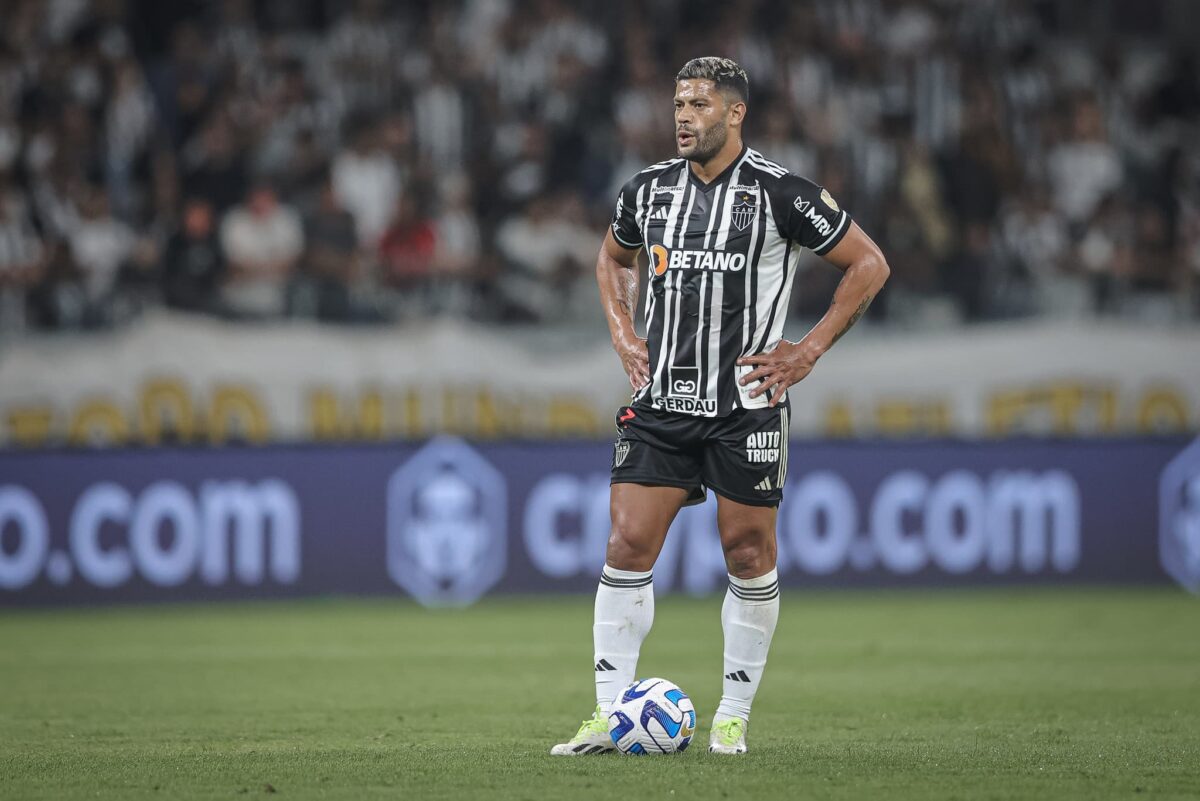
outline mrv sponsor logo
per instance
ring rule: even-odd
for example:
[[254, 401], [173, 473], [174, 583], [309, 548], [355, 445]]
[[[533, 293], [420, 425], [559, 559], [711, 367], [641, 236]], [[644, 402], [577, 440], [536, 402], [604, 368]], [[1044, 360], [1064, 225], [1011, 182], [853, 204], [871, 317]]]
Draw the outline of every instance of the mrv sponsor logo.
[[0, 577], [0, 589], [21, 589], [42, 577], [59, 586], [81, 581], [101, 588], [116, 588], [138, 579], [159, 587], [174, 587], [196, 579], [210, 585], [293, 584], [301, 577], [301, 518], [296, 494], [286, 482], [274, 478], [256, 482], [210, 480], [193, 489], [175, 481], [161, 480], [135, 492], [113, 482], [98, 482], [85, 489], [73, 504], [68, 521], [66, 548], [53, 546], [46, 508], [36, 495], [20, 485], [0, 485]]
[[437, 438], [426, 445], [390, 476], [387, 493], [387, 570], [393, 581], [426, 605], [464, 605], [476, 600], [498, 582], [505, 572], [507, 532], [507, 487], [503, 476], [483, 456], [459, 439]]
[[1200, 593], [1200, 439], [1176, 456], [1164, 469], [1159, 484], [1160, 511], [1159, 530], [1159, 549], [1160, 563], [1168, 575], [1191, 592]]
[[[868, 497], [857, 497], [846, 477], [831, 471], [814, 471], [787, 483], [778, 529], [780, 570], [816, 575], [867, 571], [904, 576], [930, 571], [951, 575], [978, 574], [1005, 575], [1072, 573], [1081, 559], [1080, 491], [1073, 477], [1064, 471], [950, 471], [935, 476], [904, 469], [886, 476]], [[561, 579], [600, 569], [609, 532], [608, 475], [584, 476], [553, 472], [534, 486], [523, 514], [523, 537], [530, 560], [543, 574]], [[715, 524], [715, 504], [711, 496], [706, 504], [681, 511], [655, 569], [656, 586], [664, 591], [676, 586], [701, 594], [721, 587], [726, 572]], [[763, 450], [775, 447], [763, 440]]]
[[[827, 236], [832, 233], [833, 229], [832, 225], [817, 209], [811, 202], [797, 197], [794, 202], [794, 207], [809, 220], [820, 234]], [[832, 205], [831, 198], [828, 202]]]

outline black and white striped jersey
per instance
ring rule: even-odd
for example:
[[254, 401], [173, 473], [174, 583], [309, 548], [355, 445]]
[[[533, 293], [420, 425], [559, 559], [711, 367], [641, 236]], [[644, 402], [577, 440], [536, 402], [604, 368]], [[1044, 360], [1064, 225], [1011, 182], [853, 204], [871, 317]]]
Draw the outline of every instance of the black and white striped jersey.
[[625, 183], [617, 200], [612, 226], [614, 238], [625, 248], [646, 248], [649, 259], [645, 314], [651, 381], [635, 394], [635, 400], [663, 410], [708, 417], [725, 416], [736, 408], [764, 408], [770, 403], [767, 393], [753, 399], [736, 381], [753, 368], [735, 366], [738, 357], [770, 350], [780, 341], [802, 247], [824, 256], [842, 239], [852, 222], [825, 189], [744, 147], [739, 157], [707, 186], [696, 177], [685, 159], [673, 159], [649, 167]]

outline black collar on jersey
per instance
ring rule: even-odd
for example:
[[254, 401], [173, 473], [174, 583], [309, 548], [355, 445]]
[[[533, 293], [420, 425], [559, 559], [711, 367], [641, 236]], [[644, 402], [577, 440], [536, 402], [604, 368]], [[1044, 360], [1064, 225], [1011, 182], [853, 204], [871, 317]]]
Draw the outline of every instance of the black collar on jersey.
[[685, 167], [689, 175], [689, 179], [700, 191], [706, 191], [723, 182], [742, 160], [748, 150], [748, 146], [743, 142], [742, 148], [737, 156], [723, 171], [707, 183], [703, 182], [695, 173], [691, 168], [691, 162], [686, 162]]

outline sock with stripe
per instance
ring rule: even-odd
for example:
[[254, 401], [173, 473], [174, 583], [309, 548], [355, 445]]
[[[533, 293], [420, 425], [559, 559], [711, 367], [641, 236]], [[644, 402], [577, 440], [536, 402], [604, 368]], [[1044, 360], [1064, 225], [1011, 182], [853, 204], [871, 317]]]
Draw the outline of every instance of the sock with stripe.
[[779, 592], [776, 568], [768, 573], [754, 579], [741, 579], [729, 575], [729, 585], [722, 609], [722, 625], [724, 633], [724, 664], [723, 695], [714, 716], [714, 721], [735, 716], [748, 721], [752, 702], [759, 686], [779, 612]]
[[652, 625], [654, 612], [654, 601], [651, 571], [641, 572], [619, 570], [605, 565], [602, 571], [594, 608], [594, 662], [597, 704], [607, 713], [618, 692], [634, 680], [641, 646]]

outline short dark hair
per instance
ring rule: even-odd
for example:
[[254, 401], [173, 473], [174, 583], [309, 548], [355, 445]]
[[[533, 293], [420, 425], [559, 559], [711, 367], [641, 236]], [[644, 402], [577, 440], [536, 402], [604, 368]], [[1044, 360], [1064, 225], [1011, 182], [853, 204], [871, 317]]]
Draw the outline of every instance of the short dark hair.
[[693, 58], [681, 68], [676, 77], [676, 82], [687, 79], [711, 80], [715, 83], [718, 90], [732, 92], [743, 102], [749, 102], [749, 81], [747, 72], [731, 59], [713, 56]]

